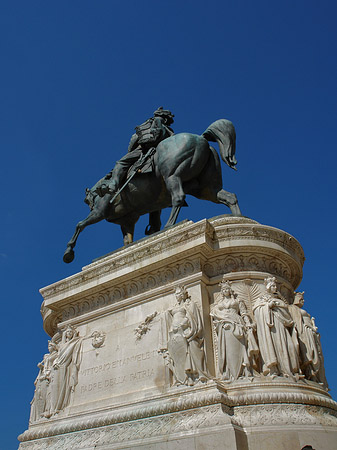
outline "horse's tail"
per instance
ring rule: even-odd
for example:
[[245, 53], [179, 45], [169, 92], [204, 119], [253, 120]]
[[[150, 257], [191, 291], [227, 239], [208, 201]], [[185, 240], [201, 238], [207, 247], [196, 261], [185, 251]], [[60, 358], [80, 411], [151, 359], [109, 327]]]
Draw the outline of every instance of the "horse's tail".
[[231, 121], [224, 119], [219, 119], [211, 124], [202, 135], [205, 138], [209, 141], [216, 142], [218, 143], [221, 157], [226, 164], [233, 169], [236, 170], [237, 161], [235, 157], [236, 143], [236, 134], [234, 126]]

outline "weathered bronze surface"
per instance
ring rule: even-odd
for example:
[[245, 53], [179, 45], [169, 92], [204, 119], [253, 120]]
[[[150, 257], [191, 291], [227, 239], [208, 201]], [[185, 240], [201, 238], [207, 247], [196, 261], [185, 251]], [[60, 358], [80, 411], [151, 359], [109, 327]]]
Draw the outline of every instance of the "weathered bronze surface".
[[136, 134], [132, 136], [129, 146], [129, 153], [117, 162], [115, 168], [91, 188], [86, 190], [85, 202], [90, 206], [91, 211], [87, 218], [77, 224], [75, 232], [68, 244], [63, 259], [67, 264], [74, 259], [74, 248], [80, 232], [87, 226], [98, 222], [104, 219], [120, 225], [123, 235], [125, 245], [132, 243], [135, 224], [141, 215], [149, 213], [149, 224], [145, 230], [145, 234], [151, 234], [160, 230], [161, 225], [160, 216], [162, 208], [173, 207], [165, 228], [175, 225], [181, 206], [187, 206], [185, 199], [186, 194], [228, 206], [233, 215], [241, 215], [236, 195], [222, 189], [222, 178], [220, 161], [217, 151], [209, 145], [208, 141], [218, 142], [221, 159], [234, 170], [237, 163], [235, 156], [236, 133], [233, 124], [225, 119], [218, 120], [211, 124], [201, 136], [189, 133], [174, 134], [170, 126], [174, 122], [172, 112], [160, 108], [154, 112], [154, 116], [136, 128]]

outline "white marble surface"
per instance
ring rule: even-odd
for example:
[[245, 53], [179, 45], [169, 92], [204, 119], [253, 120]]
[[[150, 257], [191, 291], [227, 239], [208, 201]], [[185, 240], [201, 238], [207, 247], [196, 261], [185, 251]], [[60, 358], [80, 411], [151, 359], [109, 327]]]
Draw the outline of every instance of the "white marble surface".
[[[336, 404], [330, 397], [324, 384], [301, 369], [301, 353], [288, 309], [302, 276], [303, 252], [299, 243], [284, 231], [261, 225], [249, 219], [220, 216], [216, 218], [195, 223], [188, 221], [111, 254], [83, 268], [81, 272], [40, 290], [44, 300], [42, 310], [45, 330], [50, 334], [62, 371], [62, 378], [49, 355], [43, 359], [33, 404], [40, 405], [32, 416], [29, 428], [21, 437], [20, 449], [135, 449], [237, 449], [244, 450], [297, 448], [310, 443], [315, 449], [324, 448], [317, 444], [323, 441], [329, 450], [337, 431]], [[278, 323], [280, 338], [286, 336], [298, 358], [296, 370], [292, 365], [287, 372], [263, 369], [263, 349], [269, 344], [261, 340], [261, 330], [254, 314], [257, 305], [267, 294], [272, 296], [289, 320], [286, 325]], [[58, 395], [63, 398], [61, 409], [48, 415], [40, 412], [56, 392], [55, 380], [63, 378], [66, 388], [65, 395], [58, 382]], [[269, 294], [265, 280], [275, 276], [275, 290]], [[75, 330], [69, 344], [65, 338], [68, 329]], [[274, 367], [283, 367], [278, 353]], [[231, 288], [220, 292], [220, 281]], [[67, 355], [66, 363], [59, 358]]]

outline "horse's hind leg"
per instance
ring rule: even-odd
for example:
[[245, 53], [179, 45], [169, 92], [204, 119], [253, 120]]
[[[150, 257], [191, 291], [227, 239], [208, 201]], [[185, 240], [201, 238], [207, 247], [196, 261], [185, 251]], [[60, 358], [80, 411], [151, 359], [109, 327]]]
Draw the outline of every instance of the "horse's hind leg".
[[240, 216], [242, 215], [239, 207], [237, 198], [235, 194], [224, 190], [224, 189], [219, 190], [216, 195], [217, 201], [218, 203], [222, 203], [229, 207], [234, 217], [235, 216]]
[[176, 223], [181, 207], [182, 206], [173, 206], [171, 210], [171, 213], [167, 222], [164, 228], [167, 228], [174, 225]]
[[185, 200], [186, 196], [186, 195], [183, 189], [182, 184], [181, 178], [175, 175], [172, 175], [164, 180], [167, 188], [171, 195], [172, 202], [172, 206], [187, 206], [187, 204]]
[[172, 203], [172, 208], [170, 216], [164, 228], [166, 228], [175, 224], [177, 220], [180, 210], [182, 206], [188, 206], [185, 200], [186, 196], [182, 186], [182, 180], [177, 176], [173, 175], [165, 179], [165, 183], [167, 188], [171, 195]]
[[121, 225], [121, 228], [123, 236], [123, 241], [125, 246], [131, 244], [133, 241], [134, 232], [135, 226], [135, 222], [126, 222]]

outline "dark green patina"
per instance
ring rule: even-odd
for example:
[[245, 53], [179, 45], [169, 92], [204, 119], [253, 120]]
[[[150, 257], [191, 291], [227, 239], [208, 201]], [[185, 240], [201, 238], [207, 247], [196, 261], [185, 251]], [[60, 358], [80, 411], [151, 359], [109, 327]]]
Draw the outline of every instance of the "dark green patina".
[[175, 225], [181, 206], [187, 206], [185, 199], [186, 194], [228, 206], [233, 215], [241, 215], [236, 195], [222, 189], [222, 179], [220, 159], [216, 150], [210, 146], [208, 141], [218, 142], [221, 157], [229, 167], [235, 169], [236, 164], [235, 153], [236, 134], [233, 124], [229, 120], [221, 119], [211, 124], [201, 136], [189, 133], [174, 134], [170, 126], [173, 122], [173, 114], [162, 107], [155, 111], [154, 116], [139, 127], [131, 139], [128, 154], [118, 161], [114, 169], [91, 188], [86, 190], [86, 202], [90, 207], [91, 211], [87, 218], [77, 224], [75, 232], [68, 244], [63, 259], [67, 264], [74, 259], [74, 248], [80, 232], [87, 226], [104, 220], [121, 225], [125, 245], [132, 243], [135, 224], [141, 215], [149, 213], [149, 224], [145, 231], [146, 235], [160, 231], [161, 223], [160, 218], [161, 210], [167, 207], [173, 207], [165, 228]]

